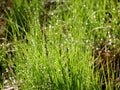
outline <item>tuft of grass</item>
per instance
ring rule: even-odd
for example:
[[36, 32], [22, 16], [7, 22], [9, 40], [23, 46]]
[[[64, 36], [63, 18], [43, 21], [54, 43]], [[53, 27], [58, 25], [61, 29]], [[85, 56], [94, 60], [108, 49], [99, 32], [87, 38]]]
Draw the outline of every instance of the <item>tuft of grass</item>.
[[[119, 33], [118, 29], [119, 27], [118, 7], [113, 3], [106, 0], [102, 2], [101, 0], [95, 1], [86, 0], [82, 1], [83, 0], [77, 0], [65, 1], [61, 3], [60, 2], [48, 3], [52, 7], [46, 7], [47, 3], [37, 0], [30, 0], [30, 2], [27, 0], [23, 0], [19, 1], [15, 0], [13, 2], [13, 10], [11, 15], [8, 15], [8, 28], [7, 32], [9, 36], [5, 36], [11, 39], [14, 44], [13, 46], [14, 50], [14, 56], [8, 61], [12, 61], [12, 65], [15, 71], [16, 72], [12, 74], [18, 82], [18, 84], [22, 90], [45, 90], [43, 89], [52, 90], [95, 90], [108, 89], [112, 90], [114, 87], [114, 80], [118, 75], [118, 71], [116, 75], [114, 72], [112, 59], [113, 60], [120, 60], [116, 57], [119, 57], [119, 51], [116, 51], [116, 49], [119, 49]], [[105, 49], [113, 53], [106, 52]], [[117, 56], [113, 59], [114, 55]], [[109, 71], [112, 70], [112, 73]], [[117, 71], [119, 67], [116, 69]], [[108, 7], [106, 6], [111, 5]], [[112, 15], [112, 17], [109, 16]]]

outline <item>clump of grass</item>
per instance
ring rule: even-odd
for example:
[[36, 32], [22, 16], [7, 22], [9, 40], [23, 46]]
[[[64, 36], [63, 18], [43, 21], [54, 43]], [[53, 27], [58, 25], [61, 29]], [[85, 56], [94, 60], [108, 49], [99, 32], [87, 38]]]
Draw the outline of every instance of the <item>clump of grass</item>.
[[[57, 2], [51, 6], [52, 8], [49, 7], [49, 13], [43, 3], [36, 0], [32, 0], [28, 3], [27, 0], [21, 1], [14, 0], [15, 7], [13, 10], [13, 16], [9, 18], [8, 23], [10, 26], [12, 34], [10, 35], [15, 43], [14, 47], [15, 49], [14, 60], [15, 58], [15, 77], [18, 81], [21, 89], [25, 90], [29, 89], [30, 90], [47, 89], [54, 90], [58, 89], [77, 90], [82, 90], [86, 89], [93, 90], [101, 90], [103, 82], [105, 79], [105, 86], [107, 90], [113, 88], [113, 85], [108, 74], [108, 79], [106, 76], [106, 72], [103, 67], [103, 72], [100, 76], [99, 72], [103, 65], [98, 68], [94, 67], [94, 59], [98, 59], [97, 65], [102, 58], [104, 60], [109, 59], [106, 55], [104, 59], [101, 55], [97, 55], [96, 48], [99, 48], [102, 52], [102, 48], [108, 44], [109, 40], [113, 39], [112, 37], [115, 36], [116, 40], [120, 40], [116, 37], [118, 37], [117, 31], [113, 30], [118, 28], [114, 19], [111, 27], [111, 23], [103, 21], [107, 17], [107, 21], [109, 19], [106, 15], [106, 6], [108, 1], [101, 2], [101, 0], [98, 0], [98, 2], [85, 0], [84, 1], [80, 0], [72, 0], [68, 4], [66, 3], [59, 4], [59, 2]], [[113, 18], [115, 16], [117, 21], [118, 19], [116, 16], [116, 9], [112, 14]], [[60, 6], [66, 7], [65, 10]], [[111, 38], [108, 36], [114, 34]], [[108, 45], [107, 48], [112, 46], [113, 45]], [[109, 68], [107, 64], [107, 69], [109, 72]], [[112, 73], [113, 77], [114, 79], [114, 73]], [[101, 45], [105, 43], [103, 47]], [[102, 82], [100, 78], [104, 80]], [[112, 11], [107, 10], [110, 12]]]

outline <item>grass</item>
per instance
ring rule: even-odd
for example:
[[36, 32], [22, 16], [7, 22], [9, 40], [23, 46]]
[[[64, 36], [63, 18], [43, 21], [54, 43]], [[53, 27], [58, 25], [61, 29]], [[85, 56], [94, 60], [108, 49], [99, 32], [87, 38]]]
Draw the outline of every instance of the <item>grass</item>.
[[[14, 0], [12, 14], [8, 14], [8, 34], [7, 34], [10, 40], [12, 40], [12, 50], [13, 56], [7, 53], [8, 55], [7, 60], [3, 60], [7, 57], [1, 57], [4, 63], [7, 61], [10, 68], [14, 68], [15, 72], [11, 69], [10, 72], [14, 78], [18, 81], [18, 85], [20, 85], [21, 90], [99, 90], [103, 89], [102, 85], [103, 83], [100, 79], [105, 80], [105, 85], [107, 90], [113, 90], [114, 86], [113, 82], [110, 80], [111, 76], [106, 77], [106, 72], [108, 73], [110, 69], [109, 65], [107, 63], [107, 71], [105, 71], [103, 66], [102, 74], [99, 74], [99, 68], [96, 69], [94, 66], [94, 62], [96, 59], [99, 61], [103, 59], [103, 55], [102, 57], [101, 54], [96, 55], [96, 49], [102, 52], [102, 49], [105, 45], [111, 49], [109, 50], [114, 50], [119, 49], [119, 29], [118, 31], [119, 25], [119, 16], [118, 9], [111, 0], [111, 3], [107, 0], [102, 1], [100, 0], [97, 1], [93, 0], [92, 1], [88, 0], [72, 0], [63, 4], [56, 4], [56, 10], [53, 6], [48, 13], [43, 6], [42, 2], [38, 0], [31, 0], [28, 4], [27, 0], [22, 0], [20, 1]], [[104, 13], [108, 12], [112, 13], [112, 19]], [[106, 11], [106, 6], [108, 6], [108, 2], [110, 7]], [[1, 51], [3, 56], [6, 50]], [[116, 51], [112, 54], [118, 55]], [[114, 73], [111, 74], [114, 80]], [[106, 56], [104, 59], [108, 58], [108, 61], [110, 58]], [[114, 49], [113, 43], [116, 47]], [[116, 90], [119, 88], [116, 86]], [[113, 44], [108, 44], [112, 42]], [[93, 57], [96, 56], [98, 57]]]

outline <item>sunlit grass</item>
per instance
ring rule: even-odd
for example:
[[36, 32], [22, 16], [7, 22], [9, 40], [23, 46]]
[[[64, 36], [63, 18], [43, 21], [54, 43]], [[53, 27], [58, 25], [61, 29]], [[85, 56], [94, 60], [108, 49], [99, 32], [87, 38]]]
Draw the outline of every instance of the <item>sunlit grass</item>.
[[[55, 6], [58, 9], [52, 10], [52, 9], [48, 12], [44, 10], [43, 5], [39, 0], [33, 0], [29, 3], [27, 3], [27, 0], [20, 1], [22, 2], [17, 2], [17, 0], [14, 0], [15, 8], [14, 7], [11, 17], [9, 15], [8, 24], [11, 29], [10, 38], [15, 42], [14, 47], [15, 53], [14, 57], [15, 69], [16, 74], [15, 75], [16, 80], [18, 81], [21, 89], [24, 90], [45, 90], [43, 89], [52, 90], [101, 90], [103, 82], [100, 81], [100, 77], [107, 81], [106, 76], [103, 68], [102, 75], [99, 74], [99, 69], [95, 71], [94, 66], [94, 56], [91, 56], [94, 54], [94, 50], [101, 49], [101, 42], [112, 47], [111, 42], [119, 45], [118, 40], [119, 42], [119, 36], [117, 28], [118, 20], [117, 13], [117, 9], [112, 2], [111, 7], [107, 10], [112, 13], [113, 17], [111, 21], [112, 23], [105, 21], [105, 19], [109, 20], [109, 15], [107, 18], [106, 14], [106, 8], [108, 1], [106, 0], [103, 2], [100, 0], [97, 2], [94, 0], [93, 1], [87, 0], [81, 1], [83, 0], [72, 0], [62, 6], [66, 8], [66, 9], [61, 8], [59, 4]], [[106, 89], [113, 89], [112, 81], [111, 83], [110, 78], [108, 78], [108, 82], [105, 81]], [[43, 18], [40, 16], [47, 13], [50, 13]], [[116, 9], [113, 11], [111, 11], [111, 8]], [[98, 61], [102, 59], [97, 57]], [[109, 67], [107, 67], [109, 73]], [[115, 37], [115, 41], [113, 40]]]

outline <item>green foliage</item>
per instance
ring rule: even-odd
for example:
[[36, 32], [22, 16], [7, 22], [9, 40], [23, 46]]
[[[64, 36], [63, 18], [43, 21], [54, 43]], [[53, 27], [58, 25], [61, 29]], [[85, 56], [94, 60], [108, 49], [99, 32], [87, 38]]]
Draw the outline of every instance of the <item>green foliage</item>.
[[[14, 46], [15, 51], [14, 58], [15, 59], [14, 63], [16, 66], [14, 67], [15, 71], [15, 77], [19, 83], [22, 90], [64, 90], [101, 90], [103, 82], [99, 81], [101, 77], [106, 79], [105, 72], [99, 77], [99, 70], [95, 71], [94, 66], [94, 56], [92, 56], [93, 52], [96, 48], [101, 49], [101, 44], [106, 42], [109, 48], [113, 46], [108, 44], [112, 42], [110, 40], [116, 39], [111, 43], [115, 43], [119, 41], [119, 30], [118, 32], [119, 25], [117, 7], [113, 3], [109, 4], [112, 6], [107, 9], [106, 8], [108, 1], [106, 0], [103, 1], [99, 0], [98, 1], [94, 0], [75, 0], [65, 1], [62, 3], [56, 2], [56, 4], [52, 3], [50, 7], [45, 8], [45, 3], [38, 0], [14, 0], [13, 7], [14, 5], [12, 15], [8, 15], [9, 19], [8, 20], [8, 24], [11, 30], [10, 32], [8, 27], [8, 33], [15, 43]], [[108, 84], [106, 80], [105, 82], [106, 88], [111, 90], [113, 89], [113, 85], [109, 77]], [[112, 18], [106, 15], [105, 12], [110, 12]]]

